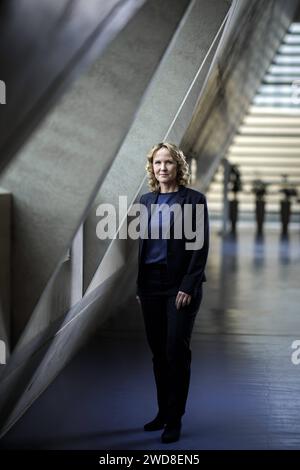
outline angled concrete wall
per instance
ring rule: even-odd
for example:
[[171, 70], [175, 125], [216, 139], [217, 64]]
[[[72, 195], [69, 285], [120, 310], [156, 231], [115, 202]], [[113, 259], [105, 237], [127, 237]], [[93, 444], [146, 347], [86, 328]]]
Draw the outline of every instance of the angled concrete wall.
[[149, 0], [108, 47], [102, 56], [71, 88], [61, 99], [33, 135], [31, 139], [18, 154], [0, 177], [0, 185], [14, 195], [14, 210], [13, 215], [14, 237], [12, 267], [12, 320], [14, 343], [18, 339], [54, 270], [66, 251], [98, 182], [104, 177], [130, 124], [142, 96], [188, 4], [188, 0]]
[[[197, 0], [193, 5], [188, 17], [177, 36], [173, 46], [158, 70], [155, 77], [125, 141], [115, 159], [105, 179], [95, 200], [85, 223], [84, 260], [84, 287], [87, 288], [96, 269], [106, 251], [109, 242], [101, 241], [97, 239], [95, 231], [96, 225], [100, 218], [96, 216], [96, 209], [100, 203], [111, 203], [118, 207], [118, 195], [126, 195], [129, 202], [134, 198], [145, 175], [146, 154], [154, 144], [166, 138], [179, 144], [182, 137], [190, 121], [195, 104], [209, 68], [213, 55], [209, 56], [207, 61], [203, 61], [206, 56], [230, 6], [230, 2], [217, 0], [213, 1]], [[191, 91], [188, 90], [199, 70], [198, 82]], [[182, 104], [186, 99], [190, 100], [180, 111], [180, 119], [176, 118], [176, 114]]]
[[74, 0], [32, 0], [28, 1], [10, 0], [1, 0], [0, 5], [0, 48], [2, 91], [6, 87], [7, 100], [1, 90], [0, 80], [0, 103], [5, 100], [6, 106], [0, 108], [0, 172], [22, 146], [28, 137], [51, 107], [54, 101], [87, 64], [91, 64], [141, 6], [145, 0]]
[[11, 288], [10, 284], [11, 270], [11, 224], [12, 202], [11, 194], [0, 188], [0, 340], [4, 341], [6, 349], [6, 360], [9, 356], [10, 344], [10, 325], [11, 317], [10, 319], [11, 303]]
[[300, 3], [299, 0], [256, 0], [249, 2], [245, 0], [234, 0], [232, 6], [232, 14], [224, 35], [224, 40], [217, 52], [208, 83], [195, 111], [190, 125], [184, 137], [182, 144], [184, 150], [194, 156], [198, 161], [197, 170], [198, 182], [202, 187], [206, 188], [226, 151], [241, 122], [262, 79]]
[[[100, 202], [109, 202], [117, 204], [119, 194], [126, 194], [130, 204], [146, 189], [144, 182], [146, 153], [155, 142], [167, 137], [179, 144], [185, 129], [188, 125], [200, 91], [205, 81], [205, 74], [198, 74], [200, 68], [207, 71], [217, 45], [216, 36], [229, 9], [229, 2], [199, 0], [192, 3], [153, 79], [129, 133], [107, 173], [93, 204], [93, 208], [88, 214], [87, 224], [92, 222], [95, 209]], [[82, 343], [107, 317], [122, 308], [126, 311], [125, 301], [132, 302], [135, 296], [135, 277], [130, 274], [136, 270], [137, 243], [133, 241], [115, 239], [107, 246], [98, 248], [98, 244], [95, 239], [90, 247], [85, 246], [85, 257], [89, 248], [96, 256], [96, 263], [90, 267], [89, 278], [85, 281], [88, 287], [82, 300], [77, 302], [69, 312], [47, 326], [47, 318], [44, 318], [45, 329], [38, 334], [36, 328], [43, 316], [49, 299], [47, 289], [42, 296], [10, 362], [2, 379], [0, 390], [0, 402], [2, 410], [2, 423], [4, 433], [53, 379]], [[213, 42], [212, 54], [207, 54]]]

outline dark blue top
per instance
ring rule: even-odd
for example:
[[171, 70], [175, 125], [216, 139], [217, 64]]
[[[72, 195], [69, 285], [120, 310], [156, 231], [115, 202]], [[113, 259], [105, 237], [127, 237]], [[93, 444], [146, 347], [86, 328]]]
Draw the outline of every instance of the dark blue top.
[[[163, 237], [163, 230], [168, 219], [167, 218], [165, 214], [169, 213], [168, 207], [160, 206], [162, 204], [167, 204], [169, 207], [176, 202], [176, 195], [178, 191], [175, 192], [163, 193], [158, 194], [157, 205], [156, 210], [152, 216], [149, 220], [149, 224], [148, 229], [149, 238], [145, 240], [145, 252], [144, 263], [148, 264], [151, 263], [167, 263], [167, 239]], [[159, 238], [155, 239], [151, 238], [151, 227], [153, 233], [154, 229], [156, 233], [159, 234]], [[172, 222], [174, 217], [173, 212], [170, 211], [170, 221], [168, 223], [168, 227]]]

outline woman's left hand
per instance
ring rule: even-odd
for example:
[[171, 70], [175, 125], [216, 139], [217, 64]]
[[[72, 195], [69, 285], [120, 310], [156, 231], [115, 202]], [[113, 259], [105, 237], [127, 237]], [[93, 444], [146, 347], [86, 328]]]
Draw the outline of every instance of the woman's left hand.
[[177, 310], [181, 308], [181, 306], [183, 307], [190, 304], [192, 297], [192, 296], [181, 291], [179, 291], [176, 297], [176, 301], [175, 302]]

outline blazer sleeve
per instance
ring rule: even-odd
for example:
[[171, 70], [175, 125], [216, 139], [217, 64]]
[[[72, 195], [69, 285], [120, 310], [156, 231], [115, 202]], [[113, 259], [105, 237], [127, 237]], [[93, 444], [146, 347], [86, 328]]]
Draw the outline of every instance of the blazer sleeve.
[[204, 206], [204, 240], [202, 248], [197, 250], [193, 251], [186, 273], [183, 278], [179, 288], [179, 290], [192, 296], [194, 292], [205, 279], [205, 275], [204, 272], [208, 255], [209, 247], [209, 222], [207, 204], [206, 197], [203, 195], [201, 202]]

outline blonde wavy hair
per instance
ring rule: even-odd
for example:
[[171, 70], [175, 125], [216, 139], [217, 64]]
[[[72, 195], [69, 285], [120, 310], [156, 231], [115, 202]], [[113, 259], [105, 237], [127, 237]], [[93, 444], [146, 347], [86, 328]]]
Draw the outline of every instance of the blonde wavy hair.
[[186, 158], [182, 150], [181, 150], [174, 144], [166, 142], [162, 142], [153, 146], [147, 155], [147, 163], [145, 168], [147, 172], [148, 180], [148, 186], [151, 191], [159, 191], [160, 187], [159, 183], [155, 177], [153, 169], [153, 160], [156, 153], [159, 149], [164, 148], [168, 149], [171, 156], [177, 163], [177, 173], [176, 180], [177, 184], [185, 186], [189, 183], [190, 179], [190, 175], [189, 166], [186, 160]]

